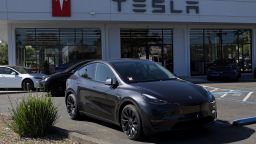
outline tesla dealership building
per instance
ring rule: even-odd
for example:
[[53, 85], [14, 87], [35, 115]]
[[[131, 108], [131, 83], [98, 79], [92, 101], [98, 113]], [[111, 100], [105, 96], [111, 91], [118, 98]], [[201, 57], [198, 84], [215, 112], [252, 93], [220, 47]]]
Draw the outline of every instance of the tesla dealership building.
[[10, 65], [20, 65], [29, 68], [34, 71], [44, 72], [47, 67], [51, 73], [55, 72], [57, 68], [84, 59], [109, 59], [128, 58], [149, 59], [158, 62], [175, 73], [180, 76], [188, 76], [205, 75], [210, 64], [216, 60], [223, 59], [234, 59], [241, 67], [242, 73], [251, 73], [256, 65], [256, 0], [0, 0], [0, 40], [8, 42], [8, 60]]

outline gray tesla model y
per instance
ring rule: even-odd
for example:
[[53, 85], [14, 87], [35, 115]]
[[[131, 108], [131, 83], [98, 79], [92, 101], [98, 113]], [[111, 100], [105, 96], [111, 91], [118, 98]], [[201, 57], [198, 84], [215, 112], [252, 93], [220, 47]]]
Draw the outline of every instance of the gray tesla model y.
[[77, 119], [81, 113], [89, 116], [115, 124], [120, 125], [125, 134], [131, 139], [137, 139], [144, 134], [146, 135], [158, 132], [169, 131], [169, 130], [189, 128], [191, 126], [202, 126], [214, 122], [217, 116], [215, 97], [207, 90], [199, 86], [175, 77], [172, 73], [157, 63], [151, 61], [143, 60], [121, 59], [122, 60], [94, 61], [88, 63], [79, 69], [67, 80], [66, 101], [67, 110], [71, 119]]

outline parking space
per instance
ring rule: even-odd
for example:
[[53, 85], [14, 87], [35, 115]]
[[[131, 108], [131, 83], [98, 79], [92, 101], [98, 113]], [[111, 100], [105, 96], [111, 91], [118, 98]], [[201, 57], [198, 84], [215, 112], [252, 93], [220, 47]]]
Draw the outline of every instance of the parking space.
[[256, 89], [249, 89], [238, 87], [233, 87], [233, 89], [228, 88], [224, 88], [216, 87], [204, 85], [201, 85], [204, 87], [211, 92], [212, 92], [215, 97], [220, 100], [225, 100], [236, 101], [244, 103], [247, 103], [256, 104]]

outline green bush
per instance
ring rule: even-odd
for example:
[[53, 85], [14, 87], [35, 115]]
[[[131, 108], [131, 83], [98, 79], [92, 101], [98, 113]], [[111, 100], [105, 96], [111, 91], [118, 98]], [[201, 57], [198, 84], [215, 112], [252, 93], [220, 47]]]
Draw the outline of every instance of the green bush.
[[13, 121], [10, 126], [13, 130], [21, 136], [24, 137], [41, 137], [46, 135], [50, 130], [55, 123], [58, 118], [58, 114], [57, 107], [55, 106], [51, 97], [43, 96], [29, 96], [27, 99], [23, 98], [21, 102], [18, 104], [16, 108], [12, 107], [12, 112], [11, 116]]

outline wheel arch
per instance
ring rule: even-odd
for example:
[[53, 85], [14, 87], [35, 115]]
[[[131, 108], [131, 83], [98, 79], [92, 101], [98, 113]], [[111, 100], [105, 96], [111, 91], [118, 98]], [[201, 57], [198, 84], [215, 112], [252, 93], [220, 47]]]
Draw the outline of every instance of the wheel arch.
[[33, 88], [35, 84], [34, 81], [30, 78], [24, 78], [21, 83], [21, 87], [23, 88], [23, 83], [26, 81], [31, 81], [33, 84]]
[[76, 98], [77, 96], [77, 95], [75, 91], [72, 89], [70, 88], [66, 90], [65, 95], [65, 102], [66, 104], [67, 96], [72, 93], [73, 94], [74, 94]]
[[121, 121], [120, 123], [120, 119], [121, 113], [124, 107], [130, 104], [135, 106], [140, 114], [141, 116], [141, 111], [139, 106], [136, 101], [130, 98], [125, 98], [127, 99], [122, 100], [118, 108], [116, 119], [119, 125], [120, 125]]

